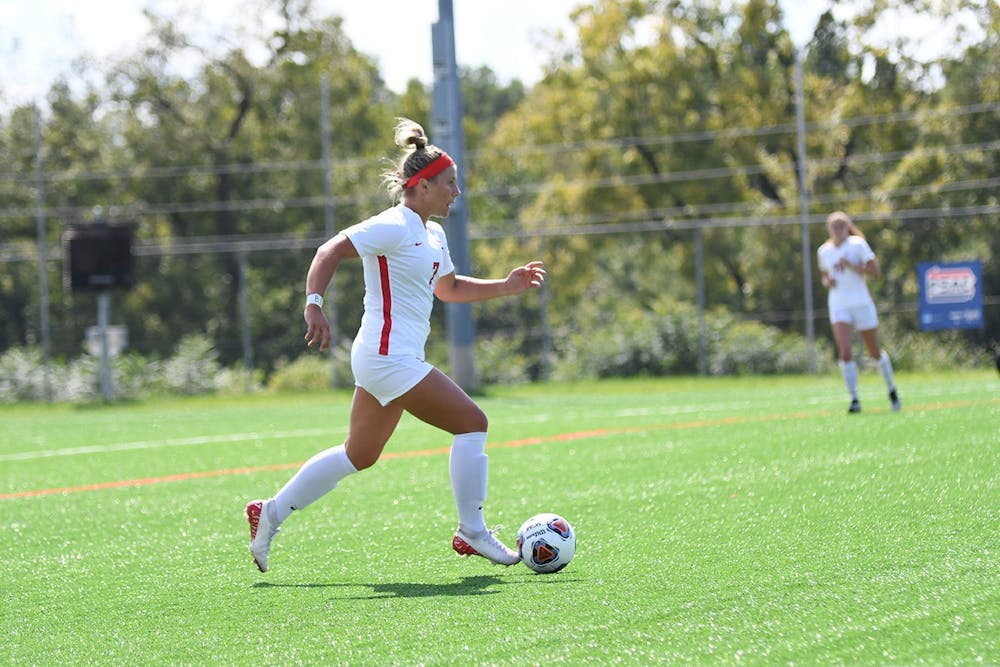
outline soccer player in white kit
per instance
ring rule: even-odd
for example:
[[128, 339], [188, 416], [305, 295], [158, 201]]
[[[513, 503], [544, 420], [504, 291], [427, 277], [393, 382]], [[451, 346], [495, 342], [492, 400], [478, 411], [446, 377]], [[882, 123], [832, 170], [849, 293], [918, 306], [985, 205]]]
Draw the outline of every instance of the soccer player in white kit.
[[866, 282], [868, 276], [880, 276], [880, 268], [874, 253], [862, 234], [845, 212], [837, 211], [828, 215], [827, 224], [829, 239], [820, 246], [817, 252], [823, 285], [828, 289], [828, 309], [838, 353], [841, 373], [851, 398], [848, 413], [859, 413], [861, 409], [858, 393], [858, 368], [852, 357], [852, 341], [854, 328], [859, 331], [869, 355], [875, 362], [886, 384], [892, 409], [899, 410], [901, 406], [894, 380], [893, 368], [888, 354], [879, 345], [877, 312]]
[[451, 483], [460, 522], [451, 547], [461, 555], [479, 555], [496, 564], [511, 565], [520, 561], [517, 553], [500, 542], [484, 521], [483, 504], [487, 496], [487, 416], [454, 381], [423, 359], [434, 296], [446, 302], [471, 302], [517, 294], [542, 285], [546, 274], [539, 260], [513, 269], [505, 279], [485, 280], [455, 274], [443, 227], [429, 218], [445, 218], [459, 194], [456, 165], [445, 152], [429, 143], [420, 124], [399, 118], [394, 140], [405, 149], [396, 169], [384, 174], [389, 193], [400, 203], [339, 233], [319, 247], [306, 275], [306, 345], [325, 351], [331, 341], [331, 328], [322, 309], [322, 296], [343, 259], [362, 258], [365, 288], [363, 318], [352, 347], [351, 363], [356, 385], [351, 408], [346, 442], [313, 455], [273, 497], [249, 502], [244, 511], [250, 525], [250, 551], [260, 572], [267, 571], [270, 545], [279, 527], [293, 511], [302, 509], [335, 488], [345, 476], [375, 465], [404, 411], [453, 435], [449, 464]]

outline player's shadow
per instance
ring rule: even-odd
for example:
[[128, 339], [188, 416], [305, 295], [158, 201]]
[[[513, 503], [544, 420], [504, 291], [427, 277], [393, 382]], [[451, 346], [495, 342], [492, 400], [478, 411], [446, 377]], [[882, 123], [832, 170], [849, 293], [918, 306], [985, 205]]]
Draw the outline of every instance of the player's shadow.
[[445, 596], [449, 597], [487, 595], [496, 594], [497, 590], [490, 590], [493, 586], [507, 583], [502, 578], [495, 576], [471, 576], [452, 583], [419, 583], [397, 582], [381, 584], [314, 583], [306, 584], [275, 584], [267, 582], [254, 583], [254, 588], [350, 588], [367, 587], [371, 589], [371, 594], [363, 595], [347, 595], [340, 599], [351, 600], [433, 597]]
[[504, 580], [496, 576], [470, 576], [451, 583], [414, 583], [400, 582], [381, 584], [369, 584], [373, 594], [351, 596], [344, 599], [416, 598], [444, 596], [448, 597], [490, 595], [500, 592], [491, 589], [494, 585], [505, 584]]
[[493, 587], [515, 583], [549, 584], [574, 582], [579, 580], [560, 577], [543, 577], [535, 575], [526, 575], [518, 577], [501, 577], [493, 575], [485, 576], [481, 575], [464, 577], [456, 582], [444, 583], [420, 583], [398, 582], [379, 584], [324, 583], [278, 584], [267, 582], [254, 583], [254, 588], [262, 589], [279, 588], [341, 588], [346, 589], [371, 588], [371, 594], [346, 595], [340, 598], [344, 600], [359, 600], [434, 597], [449, 597], [491, 595], [500, 593]]

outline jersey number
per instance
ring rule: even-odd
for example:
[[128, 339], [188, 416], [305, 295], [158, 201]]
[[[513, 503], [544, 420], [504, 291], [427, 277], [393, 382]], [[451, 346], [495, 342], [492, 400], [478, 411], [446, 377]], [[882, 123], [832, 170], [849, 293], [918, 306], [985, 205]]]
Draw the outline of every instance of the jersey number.
[[440, 267], [440, 262], [436, 261], [433, 264], [433, 272], [428, 284], [433, 285], [436, 276]]

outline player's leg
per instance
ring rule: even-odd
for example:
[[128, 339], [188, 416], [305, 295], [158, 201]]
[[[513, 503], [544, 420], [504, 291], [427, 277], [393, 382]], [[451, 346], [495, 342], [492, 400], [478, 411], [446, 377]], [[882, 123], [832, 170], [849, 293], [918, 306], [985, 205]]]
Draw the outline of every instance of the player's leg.
[[356, 387], [352, 404], [348, 435], [345, 445], [347, 455], [358, 470], [362, 470], [375, 464], [396, 427], [403, 413], [403, 406], [393, 403], [383, 406], [372, 394], [360, 387]]
[[894, 373], [891, 360], [887, 352], [880, 348], [877, 326], [861, 331], [861, 336], [869, 356], [875, 362], [880, 374], [884, 381], [889, 394], [890, 403], [893, 410], [898, 411], [901, 407], [897, 389], [894, 380]]
[[482, 505], [486, 498], [487, 482], [487, 457], [485, 453], [487, 418], [483, 412], [453, 380], [435, 368], [422, 381], [397, 401], [408, 411], [419, 419], [453, 434], [454, 438], [450, 454], [449, 465], [451, 481], [459, 516], [460, 528], [467, 533], [480, 533], [487, 529], [482, 513]]
[[356, 387], [352, 402], [348, 434], [345, 443], [320, 452], [307, 461], [291, 480], [275, 495], [277, 520], [282, 523], [292, 511], [302, 509], [335, 488], [340, 481], [348, 475], [372, 466], [377, 461], [403, 413], [401, 407], [391, 405], [383, 407], [371, 394], [361, 387]]
[[393, 402], [422, 421], [455, 435], [476, 432], [486, 432], [489, 422], [485, 414], [460, 386], [444, 373], [435, 368], [411, 389]]
[[495, 563], [509, 565], [518, 562], [519, 558], [515, 552], [499, 542], [487, 528], [483, 514], [483, 505], [487, 497], [488, 459], [485, 450], [488, 422], [486, 416], [474, 401], [450, 378], [435, 368], [419, 383], [395, 402], [419, 419], [454, 435], [449, 462], [450, 475], [459, 519], [459, 527], [453, 540], [453, 549], [464, 555], [480, 555]]
[[842, 321], [833, 321], [832, 327], [838, 352], [839, 366], [843, 380], [851, 398], [851, 403], [848, 411], [852, 413], [861, 412], [858, 391], [858, 369], [852, 355], [853, 326], [850, 322]]
[[367, 391], [357, 386], [353, 399], [348, 436], [345, 443], [320, 452], [309, 459], [272, 499], [253, 501], [247, 505], [246, 512], [251, 528], [250, 550], [259, 569], [263, 572], [267, 570], [267, 562], [271, 543], [280, 526], [293, 511], [302, 509], [333, 490], [344, 477], [375, 464], [401, 416], [403, 408], [391, 405], [384, 407]]

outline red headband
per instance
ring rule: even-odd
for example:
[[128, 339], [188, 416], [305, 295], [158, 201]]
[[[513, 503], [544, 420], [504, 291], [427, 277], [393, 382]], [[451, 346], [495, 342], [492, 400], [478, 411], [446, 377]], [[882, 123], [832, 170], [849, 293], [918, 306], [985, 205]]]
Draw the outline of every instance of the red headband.
[[447, 153], [443, 153], [428, 164], [419, 170], [412, 176], [408, 179], [404, 187], [408, 189], [418, 184], [421, 179], [431, 179], [449, 167], [454, 165], [454, 162]]

